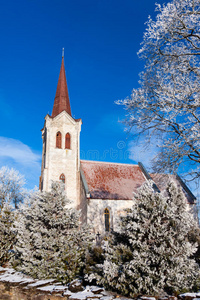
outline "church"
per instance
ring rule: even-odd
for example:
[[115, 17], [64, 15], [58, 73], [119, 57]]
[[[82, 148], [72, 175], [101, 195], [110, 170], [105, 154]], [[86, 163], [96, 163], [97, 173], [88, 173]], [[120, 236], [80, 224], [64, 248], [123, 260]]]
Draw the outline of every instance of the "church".
[[171, 177], [176, 181], [177, 185], [181, 186], [186, 200], [190, 206], [194, 207], [196, 198], [178, 175], [156, 174], [149, 174], [141, 163], [135, 164], [112, 163], [95, 161], [80, 160], [80, 136], [82, 121], [81, 119], [75, 119], [72, 117], [64, 64], [64, 56], [63, 54], [53, 109], [51, 116], [47, 113], [42, 131], [43, 144], [41, 174], [39, 187], [41, 191], [50, 191], [52, 182], [55, 181], [61, 181], [64, 183], [66, 195], [74, 207], [81, 210], [81, 216], [82, 222], [86, 222], [94, 228], [95, 233], [104, 234], [117, 227], [116, 221], [117, 216], [123, 214], [124, 209], [132, 207], [133, 192], [137, 192], [137, 189], [147, 180], [151, 179], [154, 183], [154, 187], [156, 191], [162, 191]]

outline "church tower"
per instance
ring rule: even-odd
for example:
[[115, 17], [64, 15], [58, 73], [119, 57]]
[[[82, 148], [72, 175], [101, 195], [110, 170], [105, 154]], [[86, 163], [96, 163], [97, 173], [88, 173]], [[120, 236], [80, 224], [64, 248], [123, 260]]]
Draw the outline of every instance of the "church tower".
[[72, 117], [65, 72], [64, 61], [64, 54], [63, 52], [61, 67], [57, 87], [54, 103], [52, 114], [51, 116], [47, 114], [45, 118], [45, 123], [42, 132], [43, 145], [41, 173], [40, 180], [40, 191], [50, 191], [52, 182], [55, 181], [62, 181], [65, 185], [65, 189], [67, 198], [72, 201], [74, 207], [79, 207], [80, 201], [80, 135], [82, 120], [80, 119], [77, 120]]

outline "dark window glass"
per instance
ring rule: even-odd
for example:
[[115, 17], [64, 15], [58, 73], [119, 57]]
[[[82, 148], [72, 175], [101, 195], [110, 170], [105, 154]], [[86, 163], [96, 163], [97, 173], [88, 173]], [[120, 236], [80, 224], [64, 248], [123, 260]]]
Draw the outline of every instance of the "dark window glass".
[[61, 148], [62, 146], [62, 136], [61, 132], [57, 132], [56, 137], [56, 146], [57, 148]]
[[110, 229], [110, 214], [108, 209], [106, 208], [104, 212], [105, 222], [105, 231], [109, 231]]
[[65, 137], [65, 149], [70, 149], [71, 144], [70, 146], [70, 140], [71, 138], [69, 133], [67, 133]]

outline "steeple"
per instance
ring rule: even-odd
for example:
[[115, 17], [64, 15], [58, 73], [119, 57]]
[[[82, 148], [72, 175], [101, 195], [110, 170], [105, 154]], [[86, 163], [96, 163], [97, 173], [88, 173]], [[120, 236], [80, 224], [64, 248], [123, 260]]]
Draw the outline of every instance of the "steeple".
[[66, 111], [71, 117], [71, 111], [69, 98], [67, 84], [65, 72], [64, 61], [64, 47], [63, 49], [62, 56], [62, 60], [60, 72], [57, 87], [56, 94], [55, 96], [53, 109], [52, 113], [52, 117], [54, 117], [56, 116], [63, 111]]

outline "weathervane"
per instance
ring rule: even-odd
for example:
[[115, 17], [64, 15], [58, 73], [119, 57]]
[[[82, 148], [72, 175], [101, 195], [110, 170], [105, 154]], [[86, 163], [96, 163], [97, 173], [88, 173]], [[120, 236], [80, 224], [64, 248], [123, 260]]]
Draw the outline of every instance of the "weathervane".
[[62, 48], [62, 58], [64, 58], [64, 48]]

